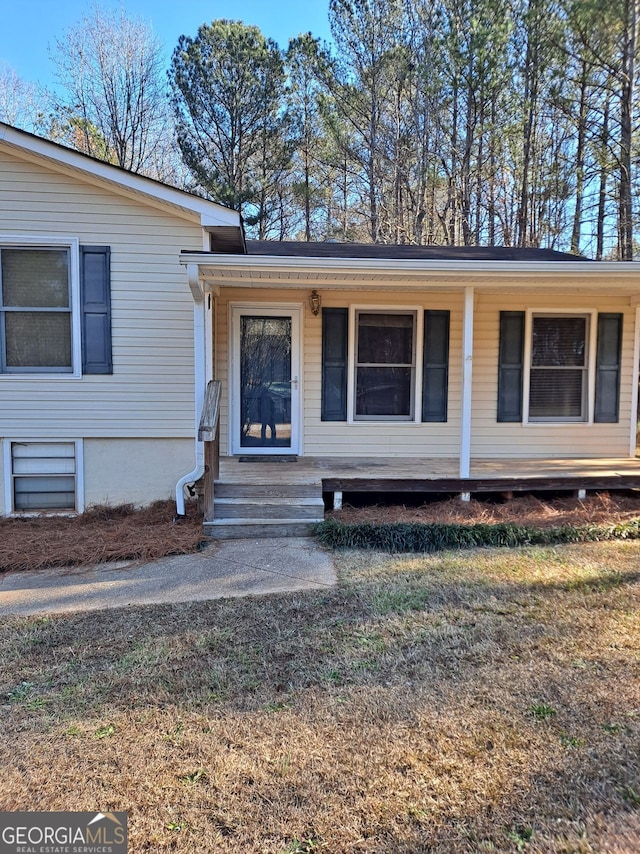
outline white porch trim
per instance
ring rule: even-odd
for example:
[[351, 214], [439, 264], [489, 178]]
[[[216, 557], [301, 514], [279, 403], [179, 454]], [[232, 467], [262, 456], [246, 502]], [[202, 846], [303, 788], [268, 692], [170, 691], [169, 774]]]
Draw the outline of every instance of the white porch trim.
[[464, 293], [463, 328], [463, 345], [462, 362], [463, 366], [462, 389], [461, 416], [460, 456], [460, 478], [469, 478], [471, 454], [472, 387], [473, 351], [474, 297], [474, 287], [466, 287]]
[[631, 415], [630, 434], [630, 444], [629, 453], [630, 457], [635, 457], [637, 442], [636, 435], [637, 431], [638, 409], [638, 397], [639, 395], [638, 386], [640, 366], [640, 306], [636, 306], [635, 319], [633, 362], [632, 385]]

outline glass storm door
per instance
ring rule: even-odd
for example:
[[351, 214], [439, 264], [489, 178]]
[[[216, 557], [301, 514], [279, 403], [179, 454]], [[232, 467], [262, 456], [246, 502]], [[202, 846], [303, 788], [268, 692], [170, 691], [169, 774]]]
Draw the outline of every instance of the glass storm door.
[[233, 320], [234, 336], [234, 404], [233, 453], [252, 454], [294, 454], [298, 452], [299, 368], [298, 340], [299, 313], [297, 309], [260, 308], [252, 309], [235, 307]]

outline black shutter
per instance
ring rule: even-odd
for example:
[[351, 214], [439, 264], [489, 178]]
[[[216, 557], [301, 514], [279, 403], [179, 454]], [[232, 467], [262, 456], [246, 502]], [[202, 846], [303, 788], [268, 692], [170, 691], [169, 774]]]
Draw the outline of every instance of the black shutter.
[[599, 423], [615, 423], [619, 421], [620, 371], [623, 314], [605, 313], [598, 313], [598, 336], [597, 345], [595, 401], [594, 422]]
[[424, 315], [423, 391], [422, 402], [422, 422], [447, 422], [449, 342], [450, 312], [446, 310], [425, 310]]
[[524, 341], [525, 312], [503, 311], [500, 315], [497, 418], [497, 422], [520, 422], [522, 418]]
[[322, 308], [322, 374], [321, 421], [347, 421], [347, 354], [348, 332], [348, 308]]
[[80, 273], [82, 344], [82, 374], [112, 374], [111, 310], [110, 295], [110, 247], [90, 246], [80, 246]]

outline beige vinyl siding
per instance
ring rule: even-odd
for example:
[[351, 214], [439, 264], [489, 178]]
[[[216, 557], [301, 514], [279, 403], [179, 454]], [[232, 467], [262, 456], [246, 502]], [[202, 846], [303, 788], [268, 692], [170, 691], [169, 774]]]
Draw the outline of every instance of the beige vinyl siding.
[[[596, 296], [587, 290], [578, 295], [541, 295], [525, 290], [517, 294], [484, 294], [478, 289], [475, 293], [475, 304], [471, 452], [473, 458], [528, 458], [625, 457], [629, 454], [635, 312], [630, 306], [628, 297]], [[499, 315], [501, 310], [523, 311], [527, 309], [622, 312], [624, 316], [620, 411], [620, 421], [615, 424], [506, 424], [497, 422], [497, 390]], [[223, 392], [221, 403], [221, 446], [224, 454], [228, 449], [229, 395], [228, 363], [230, 343], [228, 333], [229, 302], [258, 304], [301, 303], [303, 307], [302, 327], [304, 418], [302, 429], [304, 455], [359, 456], [421, 456], [458, 458], [460, 451], [460, 436], [462, 328], [463, 295], [455, 290], [448, 293], [322, 290], [322, 281], [314, 280], [312, 284], [321, 292], [323, 307], [348, 307], [352, 305], [419, 307], [451, 310], [448, 422], [423, 424], [388, 422], [347, 424], [320, 421], [321, 375], [321, 316], [313, 317], [308, 306], [309, 289], [295, 290], [224, 288], [216, 302], [215, 341], [216, 377], [222, 380]]]
[[59, 237], [77, 238], [81, 244], [111, 246], [113, 376], [51, 377], [44, 379], [0, 375], [0, 436], [43, 437], [193, 437], [193, 302], [184, 268], [177, 259], [182, 249], [202, 250], [202, 232], [196, 215], [176, 214], [46, 168], [43, 163], [19, 158], [0, 150], [0, 235], [30, 236]]
[[[477, 458], [530, 458], [623, 457], [629, 454], [633, 381], [632, 383], [635, 310], [630, 307], [628, 298], [610, 296], [601, 298], [587, 290], [570, 295], [528, 294], [491, 295], [476, 292], [474, 339], [472, 430], [471, 455]], [[623, 337], [620, 396], [620, 418], [618, 423], [608, 424], [568, 423], [542, 424], [496, 423], [499, 317], [500, 311], [522, 311], [528, 309], [536, 311], [557, 310], [612, 312], [623, 312]]]
[[[83, 469], [78, 471], [81, 504], [86, 508], [98, 505], [115, 505], [127, 503], [143, 506], [157, 500], [173, 499], [175, 485], [178, 479], [193, 467], [193, 441], [189, 439], [110, 439], [88, 439], [83, 442]], [[7, 515], [11, 510], [10, 506], [5, 507], [5, 482], [3, 442], [0, 440], [0, 516]]]
[[223, 289], [216, 301], [216, 377], [222, 381], [221, 418], [221, 449], [226, 454], [229, 446], [229, 361], [230, 343], [228, 333], [229, 302], [254, 304], [301, 303], [303, 307], [302, 318], [303, 404], [302, 446], [304, 455], [356, 456], [361, 455], [456, 457], [459, 453], [461, 377], [462, 298], [461, 294], [396, 293], [385, 291], [354, 291], [322, 290], [322, 282], [317, 280], [312, 283], [321, 293], [323, 307], [377, 306], [451, 310], [450, 366], [449, 377], [449, 419], [447, 423], [360, 422], [352, 424], [321, 421], [321, 371], [322, 325], [321, 316], [313, 317], [308, 302], [310, 290]]
[[193, 440], [184, 439], [89, 439], [84, 441], [84, 498], [86, 507], [105, 504], [112, 505], [127, 503], [146, 505], [154, 501], [173, 498], [175, 485], [179, 478], [194, 466]]

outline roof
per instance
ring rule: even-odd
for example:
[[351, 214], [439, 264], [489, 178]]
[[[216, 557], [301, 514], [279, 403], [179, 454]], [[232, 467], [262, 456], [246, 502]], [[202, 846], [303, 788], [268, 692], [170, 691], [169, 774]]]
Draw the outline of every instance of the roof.
[[302, 287], [344, 290], [457, 290], [473, 287], [494, 291], [526, 288], [537, 292], [554, 294], [560, 289], [573, 294], [577, 300], [587, 288], [603, 294], [621, 293], [632, 297], [632, 305], [640, 304], [640, 262], [593, 261], [580, 256], [548, 250], [489, 247], [424, 247], [384, 245], [247, 241], [245, 255], [242, 249], [203, 252], [182, 251], [180, 258], [182, 263], [192, 268], [191, 275], [207, 288], [231, 287], [296, 289]]
[[246, 253], [251, 255], [306, 258], [365, 259], [465, 260], [474, 261], [519, 261], [526, 262], [549, 261], [588, 261], [586, 257], [549, 249], [505, 247], [459, 246], [420, 246], [412, 245], [343, 243], [339, 242], [267, 241], [247, 240], [246, 245]]
[[79, 173], [84, 179], [100, 184], [107, 184], [112, 191], [143, 196], [153, 204], [168, 205], [199, 216], [202, 227], [225, 226], [240, 227], [239, 213], [219, 204], [139, 174], [135, 173], [14, 127], [0, 121], [0, 143], [24, 155], [36, 160], [45, 160], [50, 168]]

